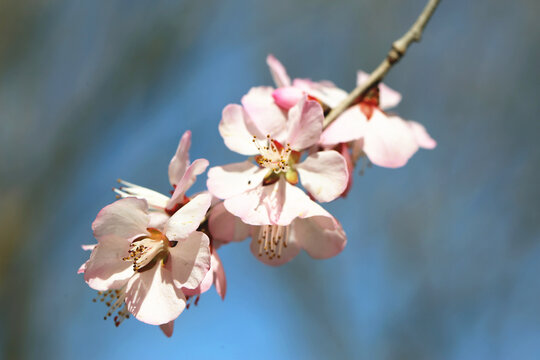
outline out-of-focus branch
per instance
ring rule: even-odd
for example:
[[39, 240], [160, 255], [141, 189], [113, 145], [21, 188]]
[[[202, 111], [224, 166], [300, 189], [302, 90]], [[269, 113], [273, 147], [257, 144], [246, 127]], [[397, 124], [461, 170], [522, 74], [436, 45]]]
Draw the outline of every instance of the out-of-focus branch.
[[393, 65], [399, 61], [404, 55], [410, 45], [414, 42], [419, 42], [421, 38], [424, 29], [439, 3], [441, 0], [429, 0], [427, 4], [415, 22], [407, 32], [400, 38], [393, 43], [390, 51], [382, 62], [370, 75], [368, 80], [354, 89], [338, 106], [332, 109], [325, 119], [323, 124], [326, 129], [336, 118], [348, 108], [358, 99], [366, 94], [368, 90], [381, 81], [389, 71]]

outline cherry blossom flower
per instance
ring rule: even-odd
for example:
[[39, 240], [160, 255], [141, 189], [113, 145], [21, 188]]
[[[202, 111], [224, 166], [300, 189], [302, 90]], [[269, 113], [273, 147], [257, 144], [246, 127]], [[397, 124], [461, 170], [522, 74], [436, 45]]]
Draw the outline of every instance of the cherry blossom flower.
[[[235, 104], [229, 105], [223, 110], [223, 116], [219, 128], [226, 145], [232, 150], [245, 155], [255, 155], [255, 163], [250, 160], [209, 169], [207, 187], [213, 195], [224, 200], [224, 207], [247, 224], [260, 226], [267, 229], [254, 237], [262, 241], [263, 236], [268, 250], [268, 258], [282, 258], [283, 248], [287, 246], [290, 233], [289, 225], [297, 218], [303, 219], [318, 216], [332, 217], [295, 185], [300, 181], [305, 189], [317, 200], [323, 202], [332, 201], [340, 195], [347, 185], [348, 172], [345, 160], [340, 154], [332, 150], [313, 153], [301, 161], [301, 151], [317, 144], [322, 128], [323, 113], [319, 102], [309, 100], [305, 96], [289, 110], [287, 118], [276, 116], [272, 119], [259, 114], [266, 115], [265, 108], [275, 110], [273, 102], [268, 100], [268, 89], [254, 88], [242, 100], [244, 107]], [[301, 246], [291, 247], [288, 252], [293, 257], [297, 254]], [[316, 254], [318, 258], [325, 257], [321, 254]], [[328, 256], [336, 255], [332, 251]], [[287, 262], [291, 257], [284, 258]]]
[[[121, 180], [120, 183], [124, 186], [113, 190], [121, 197], [135, 197], [146, 200], [149, 205], [151, 220], [151, 226], [161, 230], [165, 222], [177, 211], [189, 202], [190, 198], [186, 195], [186, 191], [192, 186], [195, 181], [197, 176], [201, 174], [206, 170], [209, 162], [205, 159], [198, 159], [190, 163], [189, 156], [189, 150], [191, 143], [191, 131], [186, 131], [181, 138], [175, 154], [171, 160], [169, 166], [168, 174], [170, 183], [174, 190], [171, 197], [162, 194], [153, 190]], [[224, 300], [226, 293], [226, 279], [223, 265], [217, 253], [218, 246], [212, 245], [212, 238], [210, 234], [206, 234], [210, 236], [211, 260], [211, 271], [208, 272], [199, 286], [195, 289], [183, 289], [184, 294], [189, 298], [197, 297], [209, 290], [213, 284], [220, 297]], [[173, 321], [169, 324], [160, 326], [164, 333], [168, 336], [172, 335]]]
[[210, 252], [208, 235], [196, 230], [205, 217], [211, 201], [210, 194], [200, 194], [195, 197], [168, 219], [161, 231], [150, 226], [151, 218], [146, 200], [139, 199], [132, 197], [118, 200], [102, 209], [96, 218], [92, 226], [97, 243], [83, 269], [85, 280], [91, 288], [97, 290], [101, 301], [106, 301], [109, 307], [108, 317], [118, 310], [115, 320], [117, 324], [130, 313], [139, 320], [152, 325], [167, 325], [181, 314], [187, 304], [184, 289], [195, 289], [201, 284], [210, 267]]
[[[367, 94], [360, 103], [349, 108], [324, 131], [319, 142], [326, 147], [355, 140], [353, 155], [353, 159], [365, 154], [371, 162], [379, 166], [393, 168], [401, 167], [406, 164], [410, 157], [421, 147], [430, 149], [435, 147], [436, 143], [428, 134], [424, 127], [416, 122], [406, 121], [397, 116], [387, 114], [384, 110], [394, 107], [402, 100], [400, 94], [381, 83]], [[359, 85], [367, 80], [369, 75], [360, 70], [357, 81]]]

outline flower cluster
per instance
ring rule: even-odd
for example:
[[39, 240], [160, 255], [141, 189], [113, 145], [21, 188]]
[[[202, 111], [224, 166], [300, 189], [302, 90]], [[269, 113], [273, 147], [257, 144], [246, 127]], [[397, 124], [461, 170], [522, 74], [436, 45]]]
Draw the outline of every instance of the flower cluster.
[[[271, 55], [266, 58], [276, 87], [253, 87], [241, 100], [241, 104], [230, 104], [223, 109], [219, 131], [228, 149], [248, 157], [245, 161], [209, 168], [206, 192], [189, 196], [185, 194], [210, 164], [206, 159], [189, 160], [191, 133], [185, 132], [169, 165], [168, 176], [172, 188], [170, 196], [121, 180], [121, 186], [115, 190], [118, 200], [102, 209], [91, 226], [98, 244], [82, 246], [86, 250], [91, 250], [90, 258], [79, 269], [88, 285], [99, 292], [95, 300], [104, 302], [108, 307], [105, 318], [112, 317], [117, 326], [131, 315], [145, 323], [159, 326], [168, 337], [172, 335], [174, 321], [192, 302], [197, 304], [200, 296], [214, 286], [218, 294], [224, 299], [226, 291], [226, 279], [223, 265], [217, 251], [222, 245], [251, 238], [251, 251], [256, 258], [267, 265], [278, 266], [291, 260], [303, 249], [314, 259], [332, 258], [344, 249], [347, 239], [340, 222], [320, 205], [346, 195], [352, 184], [354, 169], [360, 158], [382, 167], [394, 168], [403, 166], [419, 148], [432, 149], [437, 145], [422, 125], [385, 112], [400, 103], [401, 95], [383, 84], [378, 84], [327, 127], [322, 127], [325, 115], [347, 97], [347, 93], [328, 81], [315, 82], [308, 79], [291, 80], [282, 64]], [[358, 72], [358, 84], [367, 80], [367, 74]]]

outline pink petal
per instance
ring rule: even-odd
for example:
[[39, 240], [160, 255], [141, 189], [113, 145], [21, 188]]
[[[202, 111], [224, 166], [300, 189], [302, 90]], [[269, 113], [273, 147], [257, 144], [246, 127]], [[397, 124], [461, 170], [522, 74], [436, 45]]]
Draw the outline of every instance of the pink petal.
[[197, 176], [201, 174], [205, 171], [209, 164], [208, 160], [204, 159], [196, 159], [186, 170], [183, 176], [178, 183], [173, 194], [169, 200], [167, 204], [167, 209], [171, 209], [178, 203], [182, 202], [184, 198], [185, 192], [192, 186], [195, 181]]
[[346, 188], [341, 195], [342, 197], [346, 197], [352, 186], [354, 176], [354, 163], [349, 150], [349, 145], [345, 143], [341, 143], [339, 147], [340, 153], [344, 158], [346, 160], [348, 173], [348, 180]]
[[279, 218], [272, 222], [275, 224], [284, 226], [290, 224], [295, 219], [299, 217], [301, 218], [319, 215], [327, 213], [322, 208], [312, 200], [299, 188], [288, 183], [281, 179], [280, 181], [282, 187], [284, 184], [285, 191], [279, 193], [282, 194], [283, 198], [278, 200], [283, 202], [283, 203], [280, 209]]
[[189, 165], [189, 150], [191, 143], [191, 131], [186, 131], [182, 136], [178, 146], [175, 154], [171, 160], [169, 164], [168, 172], [170, 184], [173, 186], [177, 184], [180, 180], [184, 174], [186, 170]]
[[275, 139], [282, 140], [286, 129], [286, 118], [283, 111], [276, 104], [272, 95], [275, 90], [271, 87], [253, 87], [246, 95], [242, 97], [242, 104], [246, 113], [249, 115], [245, 120], [247, 129], [251, 134], [264, 139], [268, 134]]
[[289, 144], [292, 149], [299, 151], [316, 144], [319, 140], [322, 130], [322, 125], [324, 118], [323, 110], [320, 104], [315, 101], [309, 100], [304, 96], [296, 105], [289, 110], [287, 127], [288, 127], [287, 143]]
[[245, 161], [243, 162], [230, 164], [223, 166], [214, 167], [209, 170], [207, 184], [208, 190], [215, 196], [222, 199], [226, 199], [257, 187], [262, 183], [263, 179], [267, 172], [267, 169], [262, 169], [250, 161]]
[[224, 200], [224, 205], [227, 211], [228, 211], [234, 215], [240, 217], [244, 223], [252, 225], [261, 225], [270, 224], [271, 222], [265, 201], [267, 197], [272, 196], [272, 193], [278, 183], [266, 186], [260, 186], [240, 194], [236, 195]]
[[225, 243], [242, 241], [248, 237], [250, 233], [250, 226], [244, 223], [237, 217], [228, 212], [222, 202], [210, 209], [209, 216], [209, 220], [208, 224], [210, 233], [212, 237], [213, 242]]
[[340, 253], [345, 247], [347, 240], [345, 233], [337, 220], [327, 213], [327, 216], [317, 216], [301, 219], [296, 219], [291, 226], [290, 238], [299, 243], [310, 256], [316, 259], [324, 259], [332, 257]]
[[328, 202], [333, 200], [340, 196], [347, 187], [348, 179], [349, 175], [345, 158], [335, 150], [317, 152], [308, 156], [302, 163], [298, 164], [296, 168], [299, 173], [302, 185], [317, 201], [324, 202]]
[[275, 102], [278, 106], [285, 110], [288, 110], [298, 103], [298, 101], [305, 95], [304, 91], [294, 87], [281, 87], [273, 91], [272, 95]]
[[337, 87], [330, 81], [326, 81], [314, 82], [308, 79], [295, 79], [293, 82], [293, 86], [302, 90], [309, 95], [319, 100], [331, 108], [335, 107], [348, 96], [347, 92]]
[[91, 254], [89, 259], [84, 265], [84, 278], [88, 285], [93, 289], [100, 291], [112, 289], [118, 289], [122, 287], [134, 273], [131, 262], [124, 261], [122, 258], [128, 255], [130, 241], [126, 240], [110, 241], [101, 243], [95, 247]]
[[376, 109], [368, 123], [368, 128], [364, 137], [364, 145], [363, 149], [369, 159], [373, 164], [384, 167], [395, 168], [405, 165], [409, 158], [419, 149], [415, 138], [408, 124], [402, 119], [396, 116], [388, 116]]
[[178, 317], [185, 308], [186, 302], [183, 292], [174, 286], [171, 274], [169, 270], [159, 262], [149, 270], [135, 273], [128, 282], [126, 292], [126, 303], [128, 311], [132, 313], [138, 320], [153, 325], [160, 325], [169, 323]]
[[165, 226], [164, 233], [169, 240], [174, 241], [185, 239], [198, 228], [200, 224], [204, 219], [211, 202], [211, 195], [207, 193], [203, 193], [196, 196], [185, 205], [178, 210], [169, 220]]
[[423, 125], [417, 122], [413, 121], [407, 121], [419, 146], [426, 149], [433, 149], [436, 147], [437, 143], [429, 134]]
[[92, 225], [93, 232], [99, 244], [106, 242], [114, 242], [121, 241], [126, 242], [138, 235], [143, 235], [147, 233], [146, 230], [149, 220], [147, 201], [131, 197], [118, 200], [102, 209], [98, 214]]
[[249, 117], [241, 106], [236, 104], [230, 104], [225, 107], [222, 113], [222, 118], [219, 125], [219, 131], [227, 147], [231, 150], [244, 155], [254, 155], [259, 153], [257, 149], [253, 144], [253, 135], [257, 135], [250, 132], [247, 127], [246, 122], [250, 122]]
[[274, 256], [271, 260], [266, 254], [259, 255], [259, 244], [257, 241], [257, 237], [254, 237], [250, 244], [250, 248], [252, 253], [258, 260], [267, 265], [274, 266], [279, 266], [284, 264], [288, 262], [298, 255], [301, 249], [298, 243], [291, 239], [290, 238], [287, 247], [282, 247], [281, 257]]
[[223, 264], [217, 252], [215, 250], [212, 256], [212, 268], [214, 276], [214, 282], [218, 295], [224, 300], [226, 295], [227, 283], [224, 269]]
[[190, 234], [188, 238], [180, 241], [173, 247], [169, 249], [169, 254], [168, 265], [170, 265], [174, 283], [178, 288], [195, 289], [200, 285], [210, 268], [211, 263], [210, 256], [209, 239], [207, 235], [201, 232], [197, 231]]
[[[81, 248], [86, 251], [92, 251], [98, 245], [96, 244], [91, 244], [89, 245], [81, 245]], [[86, 271], [87, 263], [88, 262], [84, 262], [79, 268], [77, 272], [77, 274], [82, 274]]]
[[266, 60], [269, 67], [273, 79], [277, 87], [281, 87], [290, 86], [291, 81], [283, 65], [282, 65], [272, 54], [268, 55]]
[[367, 118], [361, 110], [359, 106], [352, 106], [341, 114], [338, 118], [325, 129], [320, 138], [320, 144], [324, 146], [328, 146], [351, 141], [358, 139], [364, 136], [366, 130]]
[[174, 327], [174, 320], [168, 323], [160, 325], [160, 327], [162, 331], [167, 337], [171, 337], [173, 333]]
[[[379, 83], [379, 107], [384, 110], [387, 109], [392, 108], [398, 105], [402, 99], [402, 95], [398, 92], [385, 85], [384, 83]], [[360, 70], [357, 74], [357, 85], [361, 85], [363, 83], [368, 80], [370, 75]]]

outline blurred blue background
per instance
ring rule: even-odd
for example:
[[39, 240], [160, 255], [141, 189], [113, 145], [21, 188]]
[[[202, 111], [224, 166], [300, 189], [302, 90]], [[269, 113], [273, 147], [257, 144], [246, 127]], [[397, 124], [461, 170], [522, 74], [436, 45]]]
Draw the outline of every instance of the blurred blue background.
[[[164, 337], [158, 328], [129, 320], [116, 329], [112, 321], [103, 321], [105, 307], [91, 302], [95, 294], [75, 271], [88, 256], [79, 245], [93, 242], [90, 225], [99, 210], [114, 199], [111, 189], [118, 177], [164, 192], [168, 191], [167, 165], [184, 130], [193, 131], [192, 159], [206, 157], [215, 166], [243, 159], [227, 150], [216, 129], [223, 106], [239, 100], [252, 86], [272, 83], [264, 59], [271, 52], [285, 64], [291, 76], [332, 80], [345, 89], [353, 89], [356, 69], [373, 70], [392, 44], [413, 23], [426, 1], [404, 0], [144, 1], [30, 1], [1, 0], [0, 9], [0, 358], [14, 359], [166, 358], [206, 359], [275, 358], [314, 359], [540, 359], [540, 196], [539, 99], [540, 27], [537, 19], [540, 3], [534, 0], [443, 1], [427, 28], [421, 43], [413, 45], [384, 81], [405, 96], [397, 110], [403, 117], [423, 123], [440, 145], [433, 151], [421, 151], [401, 170], [370, 168], [363, 177], [357, 176], [349, 197], [326, 206], [342, 223], [350, 239], [344, 252], [336, 258], [318, 262], [303, 254], [281, 268], [266, 267], [250, 255], [247, 241], [221, 249], [229, 286], [225, 303], [212, 291], [179, 317], [172, 340]], [[203, 189], [206, 176], [201, 176], [193, 191]]]

